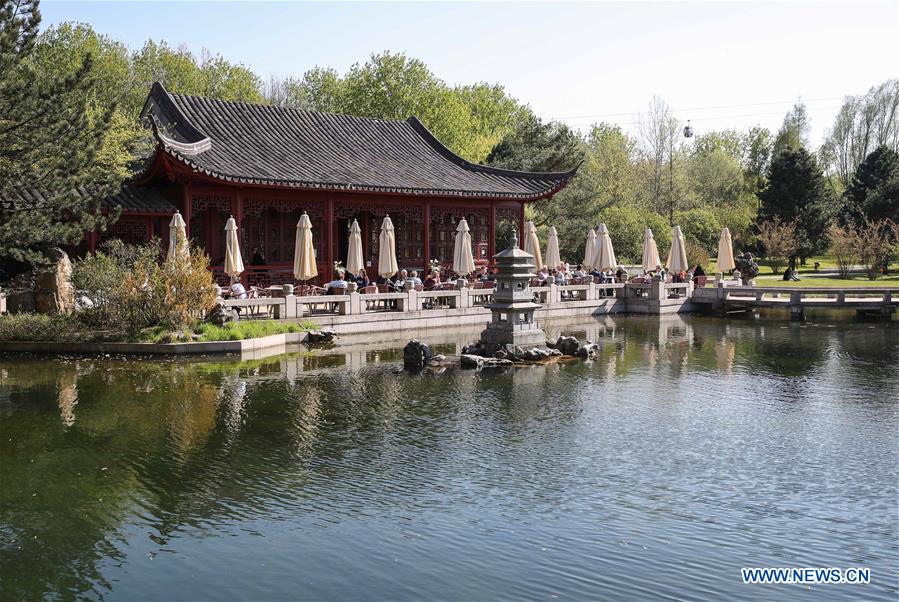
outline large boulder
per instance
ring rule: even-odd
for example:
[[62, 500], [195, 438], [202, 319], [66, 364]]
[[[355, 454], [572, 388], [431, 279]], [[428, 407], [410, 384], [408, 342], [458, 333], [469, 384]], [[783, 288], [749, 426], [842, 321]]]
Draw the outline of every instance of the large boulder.
[[34, 292], [34, 277], [33, 273], [29, 271], [18, 275], [13, 279], [5, 292], [6, 296], [6, 300], [7, 312], [12, 314], [17, 313], [30, 313], [36, 311], [36, 302]]
[[404, 347], [404, 368], [411, 370], [420, 370], [426, 366], [434, 356], [430, 346], [417, 340], [413, 339]]
[[71, 281], [72, 273], [72, 265], [67, 254], [59, 248], [52, 250], [49, 254], [50, 265], [35, 272], [34, 287], [35, 308], [38, 313], [47, 314], [68, 314], [75, 310], [75, 292]]
[[206, 320], [217, 326], [222, 326], [229, 322], [238, 320], [238, 315], [236, 311], [225, 306], [223, 302], [218, 301], [207, 316]]
[[565, 335], [559, 337], [555, 344], [555, 348], [563, 354], [572, 356], [577, 355], [580, 344], [577, 338], [572, 336], [563, 336]]

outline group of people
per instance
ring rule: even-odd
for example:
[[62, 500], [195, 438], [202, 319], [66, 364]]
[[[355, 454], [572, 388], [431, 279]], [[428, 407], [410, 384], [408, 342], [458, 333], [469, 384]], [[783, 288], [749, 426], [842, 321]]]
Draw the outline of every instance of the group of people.
[[423, 281], [418, 271], [402, 269], [392, 279], [387, 277], [379, 276], [373, 281], [369, 279], [364, 269], [354, 276], [343, 269], [337, 267], [334, 274], [334, 279], [323, 286], [329, 294], [341, 294], [347, 290], [350, 282], [354, 282], [358, 290], [374, 285], [387, 286], [390, 291], [396, 292], [405, 290], [407, 286], [413, 288], [420, 288], [424, 290], [431, 290], [447, 282], [454, 283], [457, 277], [453, 272], [448, 273], [446, 280], [442, 280], [440, 269], [431, 269]]
[[663, 282], [668, 282], [669, 275], [672, 283], [696, 282], [701, 277], [705, 277], [706, 274], [701, 264], [697, 264], [693, 267], [688, 269], [670, 273], [664, 266], [657, 265], [655, 269], [644, 271], [643, 278], [653, 280], [657, 277]]

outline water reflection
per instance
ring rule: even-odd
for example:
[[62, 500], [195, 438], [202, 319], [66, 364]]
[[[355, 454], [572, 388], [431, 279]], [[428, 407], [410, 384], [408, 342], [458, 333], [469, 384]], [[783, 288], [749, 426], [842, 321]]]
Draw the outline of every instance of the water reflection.
[[[603, 319], [578, 326], [544, 325], [553, 337], [563, 330], [602, 344], [598, 359], [495, 371], [403, 374], [398, 346], [360, 342], [325, 352], [302, 351], [242, 361], [238, 358], [145, 360], [73, 358], [52, 363], [39, 358], [0, 358], [0, 599], [95, 597], [167, 599], [221, 597], [237, 591], [254, 598], [484, 598], [567, 594], [579, 597], [771, 597], [773, 590], [736, 590], [736, 572], [741, 565], [869, 566], [884, 578], [863, 593], [869, 599], [893, 599], [897, 587], [888, 577], [897, 560], [895, 505], [899, 344], [896, 327], [848, 322], [795, 325], [764, 320], [726, 321], [674, 318]], [[429, 337], [441, 353], [456, 353], [476, 335], [477, 329]], [[846, 590], [789, 591], [811, 598], [839, 598]]]

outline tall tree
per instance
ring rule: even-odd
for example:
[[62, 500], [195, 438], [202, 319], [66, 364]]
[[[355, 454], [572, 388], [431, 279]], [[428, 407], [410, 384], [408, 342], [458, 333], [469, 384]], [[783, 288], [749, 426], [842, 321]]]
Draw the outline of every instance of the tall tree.
[[795, 150], [808, 147], [810, 131], [811, 127], [806, 105], [800, 101], [794, 104], [793, 108], [785, 115], [783, 122], [774, 142], [773, 149], [773, 155], [776, 155], [785, 150]]
[[40, 263], [51, 247], [78, 243], [85, 232], [106, 223], [100, 212], [100, 199], [114, 191], [118, 182], [114, 173], [98, 167], [96, 159], [108, 130], [113, 106], [98, 114], [90, 111], [91, 92], [97, 84], [93, 58], [89, 53], [63, 74], [48, 78], [39, 72], [33, 59], [40, 21], [38, 1], [2, 0], [0, 4], [0, 255], [22, 262]]
[[831, 205], [829, 191], [826, 187], [824, 175], [815, 158], [803, 148], [793, 149], [787, 148], [774, 157], [769, 170], [767, 188], [760, 194], [761, 204], [758, 220], [762, 222], [778, 217], [784, 222], [795, 222], [798, 240], [798, 256], [804, 258], [822, 249], [826, 244], [825, 228], [829, 222]]
[[668, 216], [669, 221], [673, 221], [674, 214], [678, 207], [678, 195], [676, 183], [676, 162], [678, 161], [680, 124], [665, 101], [660, 97], [654, 96], [649, 106], [648, 112], [640, 115], [639, 122], [639, 130], [643, 156], [648, 168], [648, 189], [650, 205], [656, 210]]
[[857, 168], [874, 149], [882, 145], [895, 152], [899, 152], [899, 79], [891, 79], [878, 86], [874, 86], [864, 95], [847, 97], [837, 115], [833, 126], [828, 133], [821, 150], [822, 159], [831, 172], [838, 178], [844, 187], [848, 187]]
[[873, 151], [858, 167], [849, 185], [844, 192], [844, 201], [840, 217], [842, 221], [860, 226], [868, 219], [879, 220], [887, 218], [899, 223], [899, 194], [896, 184], [899, 179], [899, 154], [885, 146], [880, 146]]

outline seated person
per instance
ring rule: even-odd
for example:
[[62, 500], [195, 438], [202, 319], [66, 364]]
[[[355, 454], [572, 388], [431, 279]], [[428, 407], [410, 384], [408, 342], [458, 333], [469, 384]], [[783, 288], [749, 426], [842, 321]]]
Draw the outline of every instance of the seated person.
[[476, 274], [476, 280], [483, 282], [488, 280], [490, 274], [487, 266], [482, 266]]
[[552, 274], [554, 283], [558, 286], [565, 285], [565, 277], [564, 273], [560, 270], [553, 270]]
[[365, 269], [361, 269], [354, 279], [359, 289], [369, 286], [370, 283], [367, 277], [367, 273], [366, 273]]
[[238, 299], [245, 299], [249, 297], [246, 290], [242, 283], [238, 280], [234, 280], [229, 287], [231, 298]]
[[422, 280], [420, 279], [416, 270], [413, 270], [409, 275], [406, 281], [412, 283], [417, 286], [423, 286]]
[[693, 278], [697, 278], [701, 276], [706, 276], [706, 274], [701, 264], [698, 264], [694, 267], [693, 272]]
[[405, 281], [407, 280], [408, 274], [407, 270], [403, 269], [398, 273], [396, 280], [392, 283], [395, 290], [403, 290]]
[[[232, 278], [232, 282], [229, 287], [230, 294], [230, 298], [235, 299], [248, 299], [248, 294], [245, 288], [242, 283], [238, 280]], [[241, 307], [235, 307], [236, 312], [240, 314], [242, 309]]]
[[623, 266], [619, 265], [616, 271], [615, 276], [617, 282], [626, 282], [627, 278], [627, 272]]
[[586, 276], [587, 275], [583, 268], [581, 264], [577, 264], [577, 265], [573, 273], [573, 277], [578, 278], [582, 278]]
[[334, 278], [335, 279], [328, 283], [324, 287], [328, 294], [345, 294], [348, 286], [348, 284], [345, 278], [345, 272], [342, 270], [335, 270]]
[[423, 284], [423, 288], [426, 290], [430, 290], [441, 284], [440, 276], [438, 270], [434, 269], [429, 274]]

